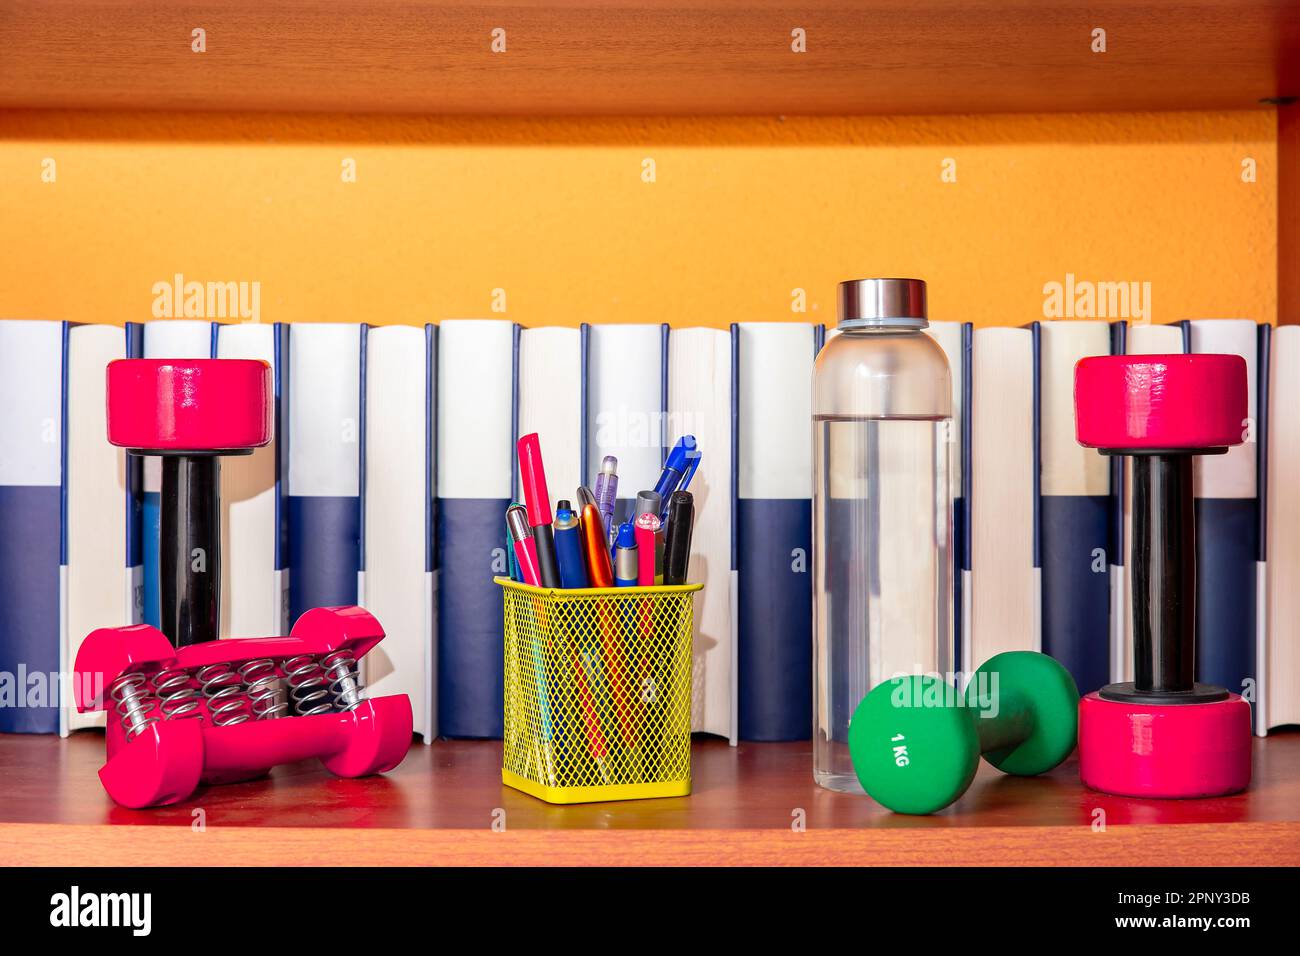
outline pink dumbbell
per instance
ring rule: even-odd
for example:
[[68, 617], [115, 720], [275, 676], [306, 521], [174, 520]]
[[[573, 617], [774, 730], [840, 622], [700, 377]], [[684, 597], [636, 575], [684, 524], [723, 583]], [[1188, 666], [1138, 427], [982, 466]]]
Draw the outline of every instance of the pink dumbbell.
[[159, 575], [161, 630], [177, 648], [219, 638], [220, 556], [220, 456], [248, 454], [271, 441], [274, 398], [270, 366], [258, 360], [208, 359], [125, 359], [109, 363], [107, 375], [108, 438], [111, 444], [129, 449], [129, 453], [162, 457]]
[[1237, 792], [1249, 785], [1251, 769], [1250, 706], [1237, 694], [1195, 681], [1196, 546], [1193, 492], [1193, 455], [1222, 453], [1241, 442], [1248, 411], [1246, 363], [1237, 355], [1176, 355], [1085, 357], [1075, 369], [1076, 436], [1079, 443], [1107, 454], [1128, 455], [1133, 459], [1131, 551], [1134, 681], [1109, 685], [1080, 699], [1079, 725], [1080, 773], [1085, 786], [1108, 793], [1152, 797], [1203, 797]]

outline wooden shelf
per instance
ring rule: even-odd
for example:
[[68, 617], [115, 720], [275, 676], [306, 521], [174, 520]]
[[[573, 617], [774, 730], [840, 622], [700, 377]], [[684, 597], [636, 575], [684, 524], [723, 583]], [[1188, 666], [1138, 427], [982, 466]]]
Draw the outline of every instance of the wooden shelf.
[[[0, 107], [58, 109], [392, 112], [472, 114], [857, 114], [1253, 108], [1263, 98], [1300, 94], [1300, 8], [1290, 0], [866, 0], [811, 0], [795, 7], [772, 0], [688, 0], [670, 5], [584, 0], [486, 0], [452, 5], [436, 0], [376, 0], [341, 5], [330, 0], [237, 0], [145, 5], [126, 0], [11, 0], [0, 14]], [[791, 52], [792, 29], [806, 30], [807, 53]], [[506, 52], [491, 53], [492, 30], [506, 29]], [[206, 30], [206, 53], [191, 51], [191, 30]], [[1093, 28], [1106, 30], [1106, 53], [1091, 51]]]
[[[1255, 741], [1253, 786], [1242, 795], [1201, 801], [1134, 800], [1098, 794], [1081, 787], [1073, 760], [1042, 779], [1011, 778], [984, 766], [963, 800], [939, 815], [923, 818], [892, 815], [866, 798], [830, 793], [812, 785], [810, 744], [745, 744], [733, 749], [717, 740], [697, 740], [694, 751], [694, 794], [686, 798], [555, 807], [500, 785], [500, 742], [440, 742], [414, 746], [405, 763], [389, 776], [358, 780], [334, 779], [314, 762], [279, 768], [267, 779], [201, 791], [192, 802], [143, 812], [113, 806], [95, 776], [103, 755], [103, 735], [86, 731], [69, 739], [0, 735], [0, 762], [6, 781], [0, 808], [0, 863], [60, 865], [328, 864], [337, 859], [338, 829], [347, 829], [348, 858], [357, 865], [450, 864], [739, 864], [1160, 865], [1300, 865], [1300, 731]], [[196, 809], [202, 809], [206, 831], [198, 838], [192, 830]], [[797, 811], [804, 811], [806, 833], [791, 828]], [[1105, 813], [1105, 832], [1094, 830], [1098, 809]], [[491, 829], [502, 818], [506, 832]]]

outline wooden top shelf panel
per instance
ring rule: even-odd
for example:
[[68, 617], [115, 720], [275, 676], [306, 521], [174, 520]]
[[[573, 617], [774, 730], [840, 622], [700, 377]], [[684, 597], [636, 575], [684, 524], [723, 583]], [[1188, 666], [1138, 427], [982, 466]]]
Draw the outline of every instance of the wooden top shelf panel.
[[[876, 114], [1249, 108], [1265, 98], [1300, 94], [1300, 5], [1293, 0], [868, 0], [864, 2], [813, 0], [793, 7], [773, 0], [691, 0], [659, 5], [620, 0], [507, 0], [452, 4], [435, 0], [380, 0], [343, 4], [328, 0], [237, 0], [144, 4], [129, 0], [11, 0], [0, 7], [0, 108], [163, 110], [384, 112], [523, 115], [672, 114]], [[1093, 53], [1093, 29], [1106, 30], [1106, 53]], [[795, 29], [806, 31], [806, 53], [791, 50]], [[192, 52], [192, 32], [205, 30], [206, 52]], [[505, 52], [491, 51], [495, 28], [505, 30]]]
[[[1300, 864], [1300, 732], [1255, 741], [1254, 785], [1243, 795], [1200, 801], [1132, 800], [1087, 791], [1078, 781], [1074, 760], [1040, 779], [1012, 778], [982, 765], [974, 785], [956, 806], [931, 817], [893, 815], [864, 797], [829, 793], [812, 784], [810, 744], [746, 744], [736, 748], [708, 739], [694, 746], [694, 791], [691, 797], [559, 807], [546, 804], [500, 784], [500, 743], [456, 741], [414, 746], [403, 765], [387, 776], [358, 780], [334, 779], [314, 761], [276, 769], [268, 779], [200, 791], [192, 802], [137, 812], [114, 806], [95, 776], [103, 758], [103, 736], [92, 732], [67, 739], [0, 735], [0, 771], [6, 780], [0, 807], [0, 863], [80, 863], [99, 860], [120, 865], [193, 861], [195, 809], [204, 811], [206, 863], [325, 862], [338, 839], [321, 830], [349, 829], [349, 856], [357, 863], [686, 863], [712, 861], [775, 863], [1123, 864], [1200, 863]], [[798, 813], [807, 832], [791, 830]], [[503, 820], [506, 833], [492, 831]]]

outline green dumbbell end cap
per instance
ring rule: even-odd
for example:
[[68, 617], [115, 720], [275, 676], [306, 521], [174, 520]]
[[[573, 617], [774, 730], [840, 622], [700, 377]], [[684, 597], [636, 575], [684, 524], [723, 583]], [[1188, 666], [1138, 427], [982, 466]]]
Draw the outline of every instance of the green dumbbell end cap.
[[[1067, 669], [1049, 655], [1028, 651], [1013, 651], [996, 655], [983, 664], [973, 675], [966, 688], [967, 708], [976, 723], [988, 719], [1010, 721], [1023, 728], [1024, 738], [1018, 742], [985, 751], [982, 757], [1004, 773], [1027, 776], [1043, 773], [1057, 766], [1069, 756], [1077, 742], [1079, 695], [1075, 681]], [[1031, 710], [1016, 719], [1014, 712], [1018, 702], [1027, 702]], [[989, 718], [980, 715], [996, 704], [999, 717]]]
[[969, 713], [962, 707], [953, 705], [959, 700], [955, 688], [933, 676], [916, 675], [886, 681], [873, 689], [860, 703], [850, 721], [848, 737], [851, 758], [859, 780], [867, 794], [887, 808], [899, 813], [926, 814], [940, 810], [958, 798], [968, 787], [978, 766], [978, 739]]

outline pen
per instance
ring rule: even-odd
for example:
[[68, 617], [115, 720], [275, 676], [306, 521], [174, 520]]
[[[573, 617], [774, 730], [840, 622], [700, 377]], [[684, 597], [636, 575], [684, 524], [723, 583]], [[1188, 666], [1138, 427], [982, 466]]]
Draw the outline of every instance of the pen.
[[655, 585], [657, 542], [661, 525], [657, 514], [648, 512], [638, 516], [636, 520], [635, 533], [638, 562], [637, 584], [642, 587]]
[[615, 456], [605, 456], [594, 482], [594, 493], [606, 535], [612, 543], [617, 529], [613, 527], [613, 520], [618, 482], [617, 467], [618, 461]]
[[520, 438], [517, 444], [520, 466], [520, 472], [527, 508], [528, 524], [532, 528], [542, 586], [550, 588], [562, 587], [556, 557], [554, 539], [551, 523], [552, 519], [538, 433], [531, 433]]
[[[666, 506], [672, 493], [686, 490], [699, 464], [701, 454], [694, 435], [683, 435], [669, 452], [663, 471], [654, 489]], [[661, 513], [661, 521], [667, 522], [666, 513]]]
[[585, 486], [579, 486], [576, 491], [577, 510], [580, 514], [588, 504], [595, 505], [598, 507], [595, 496], [591, 490]]
[[532, 529], [528, 526], [525, 507], [513, 503], [506, 511], [506, 522], [520, 574], [520, 580], [527, 585], [539, 586], [541, 582], [537, 561]]
[[671, 495], [668, 505], [668, 521], [666, 535], [664, 570], [664, 585], [681, 585], [686, 583], [688, 570], [693, 518], [693, 496], [688, 491], [676, 491]]
[[518, 502], [512, 501], [507, 509], [506, 516], [506, 521], [507, 539], [512, 546], [507, 549], [508, 575], [513, 580], [523, 584], [523, 577], [514, 551], [513, 542], [513, 537], [510, 530], [509, 515], [509, 507], [517, 506]]
[[562, 588], [587, 588], [588, 582], [583, 547], [582, 535], [578, 516], [571, 508], [568, 500], [561, 500], [558, 504], [554, 522], [555, 545]]
[[613, 570], [600, 516], [595, 505], [590, 504], [585, 506], [582, 513], [581, 528], [590, 586], [600, 588], [614, 587]]
[[636, 535], [634, 526], [630, 521], [619, 525], [615, 554], [615, 584], [619, 587], [632, 587], [638, 584], [638, 563]]
[[[554, 781], [555, 776], [552, 747], [553, 729], [549, 697], [541, 645], [538, 640], [530, 640], [542, 739], [540, 743], [539, 768], [548, 781]], [[523, 583], [537, 587], [540, 580], [533, 543], [534, 539], [527, 522], [526, 508], [513, 503], [506, 511], [506, 522]]]
[[[641, 516], [648, 513], [656, 516], [658, 520], [656, 526], [658, 530], [662, 532], [664, 521], [663, 515], [664, 511], [663, 502], [659, 494], [654, 491], [642, 491], [637, 494], [635, 506], [635, 520], [639, 520]], [[663, 571], [664, 537], [662, 533], [657, 533], [654, 544], [655, 583], [662, 583]]]

